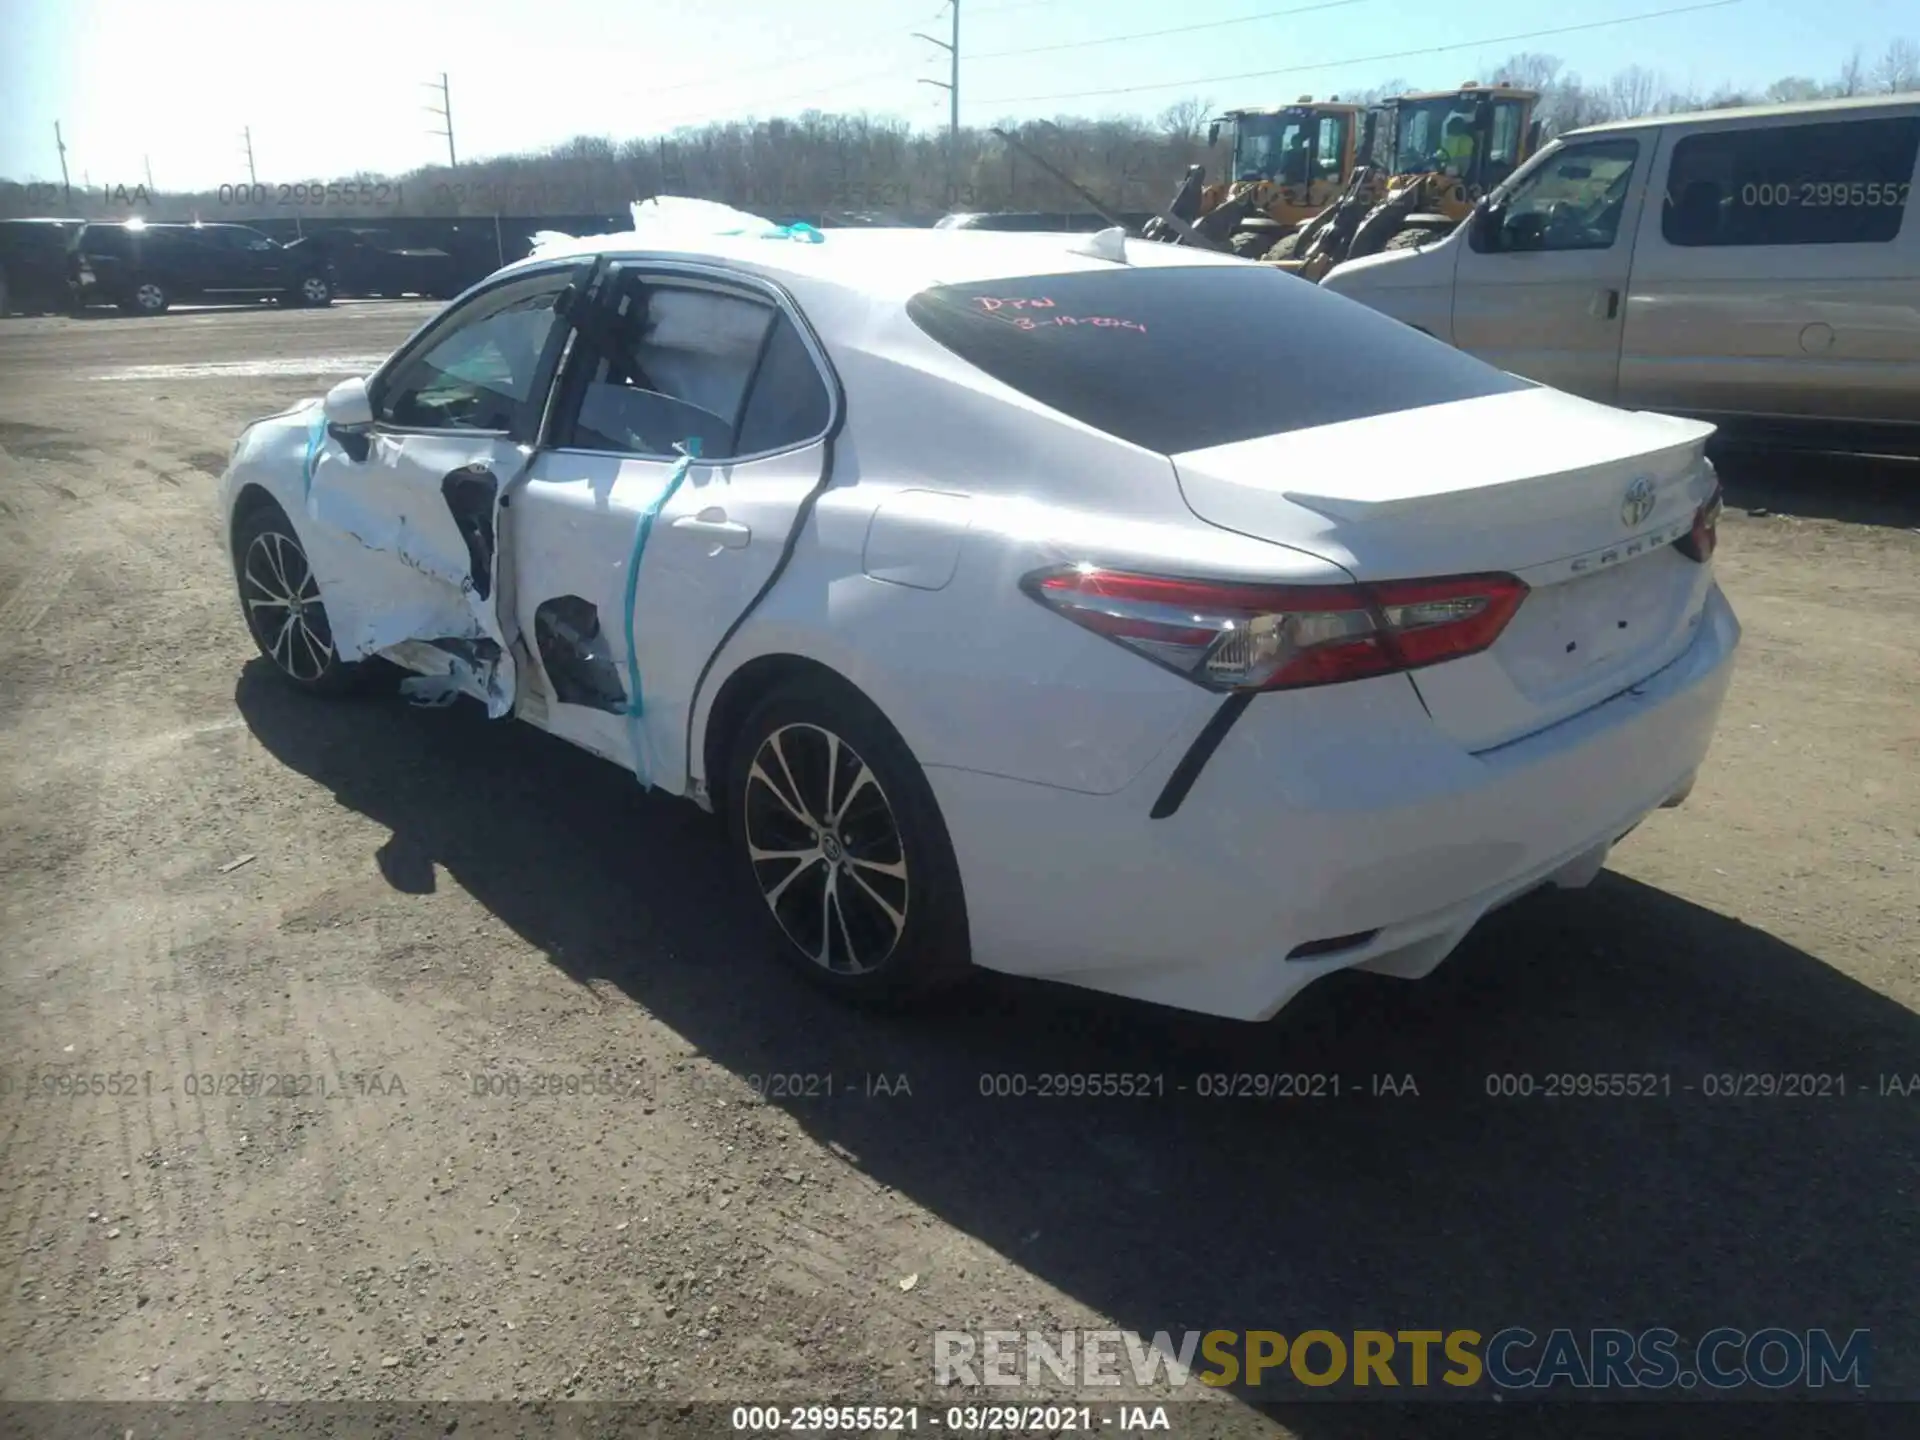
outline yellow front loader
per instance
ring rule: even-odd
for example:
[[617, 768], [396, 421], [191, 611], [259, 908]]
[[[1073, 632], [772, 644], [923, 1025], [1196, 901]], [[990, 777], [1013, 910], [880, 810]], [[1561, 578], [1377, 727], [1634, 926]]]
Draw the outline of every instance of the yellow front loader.
[[1210, 123], [1209, 146], [1219, 145], [1224, 130], [1230, 151], [1226, 178], [1207, 185], [1202, 167], [1191, 167], [1170, 211], [1182, 224], [1148, 237], [1174, 239], [1196, 225], [1214, 246], [1256, 259], [1338, 198], [1350, 178], [1359, 154], [1365, 109], [1357, 104], [1304, 97], [1287, 107], [1230, 110]]

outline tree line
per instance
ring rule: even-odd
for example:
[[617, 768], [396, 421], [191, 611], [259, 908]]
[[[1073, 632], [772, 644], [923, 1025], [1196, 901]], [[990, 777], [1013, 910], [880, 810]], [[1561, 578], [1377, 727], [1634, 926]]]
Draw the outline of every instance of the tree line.
[[[147, 194], [140, 186], [93, 190], [0, 182], [0, 215], [61, 214], [106, 218], [238, 220], [298, 216], [303, 223], [378, 226], [383, 216], [620, 216], [633, 199], [664, 193], [708, 198], [783, 219], [862, 215], [921, 224], [949, 210], [1079, 210], [1085, 204], [988, 127], [964, 127], [951, 150], [946, 132], [917, 130], [903, 120], [813, 109], [789, 118], [714, 122], [646, 140], [582, 136], [538, 153], [501, 155], [452, 167], [426, 166], [401, 176], [354, 175], [289, 184], [237, 185], [189, 194]], [[1549, 134], [1614, 119], [1830, 97], [1920, 92], [1920, 44], [1897, 38], [1875, 59], [1857, 50], [1831, 79], [1786, 76], [1761, 89], [1676, 90], [1656, 70], [1634, 65], [1603, 81], [1589, 82], [1557, 56], [1529, 51], [1511, 56], [1484, 77], [1540, 91], [1539, 115]], [[1191, 96], [1150, 117], [1035, 119], [1001, 126], [1118, 211], [1151, 212], [1165, 203], [1188, 165], [1200, 162], [1216, 175], [1224, 157], [1207, 145], [1207, 121], [1216, 113], [1212, 99]], [[1398, 78], [1343, 99], [1366, 103], [1414, 88]]]

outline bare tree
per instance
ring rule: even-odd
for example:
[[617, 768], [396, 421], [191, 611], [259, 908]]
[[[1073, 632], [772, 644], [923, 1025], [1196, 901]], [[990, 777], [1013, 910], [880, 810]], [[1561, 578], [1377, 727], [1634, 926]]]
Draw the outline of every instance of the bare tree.
[[1395, 77], [1386, 83], [1360, 91], [1351, 97], [1354, 103], [1365, 105], [1372, 105], [1386, 99], [1408, 93], [1412, 87], [1404, 77]]
[[1521, 52], [1509, 57], [1494, 69], [1495, 76], [1513, 86], [1540, 91], [1544, 91], [1554, 84], [1564, 65], [1559, 57], [1537, 52]]
[[1861, 50], [1857, 46], [1842, 67], [1835, 90], [1838, 96], [1849, 97], [1861, 94], [1865, 91], [1868, 83]]
[[1765, 93], [1766, 99], [1773, 103], [1794, 103], [1822, 98], [1827, 92], [1827, 87], [1816, 81], [1802, 77], [1784, 77], [1769, 85]]
[[1874, 80], [1879, 89], [1891, 94], [1897, 94], [1920, 90], [1920, 50], [1911, 39], [1897, 38], [1890, 42], [1874, 70]]
[[1636, 64], [1616, 74], [1608, 84], [1608, 100], [1614, 119], [1636, 118], [1653, 112], [1658, 99], [1665, 91], [1665, 81], [1658, 74]]
[[1165, 108], [1156, 119], [1156, 126], [1169, 139], [1186, 145], [1198, 141], [1204, 124], [1214, 113], [1210, 99], [1189, 96]]
[[1599, 88], [1587, 86], [1576, 73], [1568, 72], [1557, 77], [1544, 89], [1539, 109], [1544, 127], [1549, 133], [1557, 134], [1616, 118], [1611, 98]]

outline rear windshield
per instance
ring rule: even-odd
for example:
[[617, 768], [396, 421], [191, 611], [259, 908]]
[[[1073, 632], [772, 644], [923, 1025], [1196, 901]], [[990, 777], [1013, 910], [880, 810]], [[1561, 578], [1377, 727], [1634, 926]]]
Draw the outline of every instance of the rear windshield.
[[933, 287], [910, 299], [907, 314], [933, 339], [1001, 382], [1075, 419], [1155, 452], [1175, 454], [1272, 434], [1529, 388], [1531, 383], [1507, 374], [1386, 316], [1277, 269], [1251, 264], [1124, 268]]

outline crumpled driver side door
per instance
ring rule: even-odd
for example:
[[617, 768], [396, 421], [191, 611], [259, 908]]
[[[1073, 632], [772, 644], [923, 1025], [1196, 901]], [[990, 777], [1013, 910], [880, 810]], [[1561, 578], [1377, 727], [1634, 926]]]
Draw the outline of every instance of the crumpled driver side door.
[[516, 275], [477, 293], [430, 324], [368, 381], [374, 423], [361, 431], [337, 431], [316, 418], [303, 475], [306, 515], [313, 524], [309, 550], [327, 603], [336, 647], [345, 661], [381, 652], [433, 678], [414, 688], [419, 699], [473, 695], [497, 718], [512, 712], [516, 695], [510, 601], [503, 603], [502, 500], [530, 463], [541, 416], [571, 328], [564, 317], [571, 296], [583, 290], [592, 265], [573, 260]]

